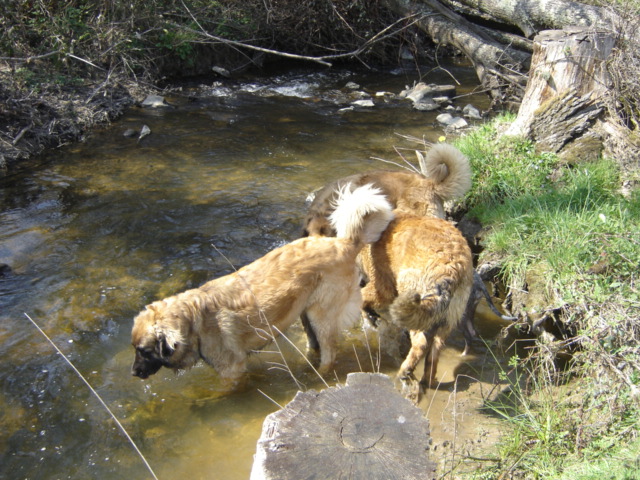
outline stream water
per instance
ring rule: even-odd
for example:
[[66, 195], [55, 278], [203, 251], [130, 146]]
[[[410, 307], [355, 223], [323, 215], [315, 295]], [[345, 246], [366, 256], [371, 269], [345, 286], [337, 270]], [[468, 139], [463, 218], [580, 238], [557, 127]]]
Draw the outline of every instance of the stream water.
[[[163, 370], [145, 382], [129, 374], [134, 352], [130, 344], [131, 319], [149, 302], [195, 286], [245, 264], [300, 235], [306, 195], [330, 180], [366, 169], [387, 167], [371, 157], [400, 161], [394, 147], [416, 147], [399, 133], [435, 141], [443, 134], [432, 113], [414, 111], [408, 102], [374, 97], [374, 108], [340, 112], [349, 103], [347, 82], [355, 82], [368, 92], [388, 91], [396, 94], [417, 79], [414, 74], [360, 73], [333, 71], [295, 71], [280, 75], [185, 87], [182, 95], [168, 98], [172, 108], [149, 109], [133, 108], [109, 128], [91, 133], [85, 142], [60, 149], [34, 161], [25, 172], [0, 180], [0, 264], [7, 264], [0, 277], [0, 478], [19, 479], [150, 478], [145, 465], [96, 397], [28, 319], [36, 321], [92, 385], [131, 435], [159, 478], [247, 479], [264, 417], [292, 399], [298, 388], [292, 375], [308, 389], [323, 387], [299, 353], [286, 345], [282, 345], [291, 374], [278, 367], [281, 358], [267, 352], [253, 356], [245, 389], [227, 393], [210, 367], [202, 366], [177, 374]], [[481, 397], [475, 385], [493, 381], [485, 372], [486, 350], [477, 344], [476, 354], [460, 358], [461, 341], [453, 337], [439, 365], [444, 386], [427, 394], [420, 405], [431, 420], [435, 447], [464, 437], [465, 430], [490, 429], [492, 419], [477, 411]], [[336, 374], [344, 382], [347, 372], [379, 370], [393, 375], [399, 364], [377, 353], [375, 336], [358, 330], [344, 334]], [[477, 84], [470, 67], [449, 65], [449, 72], [431, 73], [426, 82], [451, 83], [451, 74], [459, 81], [457, 105], [473, 104], [486, 109], [487, 97], [471, 93]], [[496, 335], [501, 325], [489, 316], [478, 320], [480, 331], [487, 339]], [[147, 124], [153, 133], [139, 141], [122, 136], [127, 128], [139, 129]], [[301, 327], [296, 325], [287, 333], [298, 346], [305, 347]]]

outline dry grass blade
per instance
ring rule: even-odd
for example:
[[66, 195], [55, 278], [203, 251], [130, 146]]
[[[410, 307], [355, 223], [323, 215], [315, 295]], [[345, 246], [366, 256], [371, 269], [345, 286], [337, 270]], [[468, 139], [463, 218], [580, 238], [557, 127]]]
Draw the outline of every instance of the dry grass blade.
[[50, 338], [30, 316], [25, 313], [25, 315], [30, 321], [62, 357], [66, 362], [85, 384], [106, 410], [130, 443], [141, 459], [154, 479], [158, 479], [152, 468], [132, 438], [118, 419], [101, 397], [90, 384], [82, 374]]

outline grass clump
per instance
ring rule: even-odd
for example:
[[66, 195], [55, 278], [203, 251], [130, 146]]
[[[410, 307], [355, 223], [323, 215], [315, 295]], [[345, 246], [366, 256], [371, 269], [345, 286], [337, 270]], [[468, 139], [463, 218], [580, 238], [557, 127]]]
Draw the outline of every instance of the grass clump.
[[508, 367], [500, 372], [500, 379], [509, 385], [503, 392], [485, 403], [486, 411], [503, 419], [510, 427], [509, 433], [504, 437], [498, 447], [499, 462], [478, 471], [476, 478], [494, 478], [561, 479], [639, 479], [638, 459], [640, 455], [640, 442], [637, 435], [639, 409], [637, 403], [629, 402], [623, 412], [600, 391], [597, 396], [593, 394], [600, 387], [589, 382], [589, 378], [574, 378], [570, 375], [549, 374], [549, 368], [535, 356], [525, 362], [515, 355], [510, 361]]
[[[503, 116], [460, 140], [457, 145], [470, 159], [475, 176], [473, 189], [465, 200], [469, 216], [478, 220], [485, 228], [482, 257], [499, 258], [503, 279], [512, 292], [525, 292], [523, 304], [517, 312], [537, 338], [537, 345], [525, 359], [514, 358], [503, 376], [511, 386], [486, 405], [512, 425], [512, 432], [503, 442], [500, 464], [478, 473], [479, 477], [526, 478], [639, 478], [637, 464], [640, 428], [640, 288], [638, 281], [640, 262], [640, 192], [637, 188], [625, 196], [620, 190], [624, 180], [618, 163], [607, 158], [570, 166], [553, 155], [536, 153], [534, 144], [524, 140], [500, 137], [501, 127], [512, 120], [512, 116]], [[544, 310], [552, 320], [553, 329], [534, 330], [535, 310]], [[607, 477], [591, 476], [599, 471], [606, 471]], [[527, 304], [534, 296], [542, 305]], [[615, 463], [618, 470], [609, 469]]]
[[531, 142], [505, 139], [498, 138], [498, 127], [511, 117], [504, 116], [461, 140], [458, 146], [470, 158], [474, 172], [474, 186], [466, 201], [469, 216], [477, 219], [489, 229], [484, 241], [485, 252], [500, 256], [506, 281], [511, 284], [524, 284], [524, 271], [536, 267], [548, 277], [548, 285], [559, 294], [558, 300], [564, 303], [592, 304], [608, 300], [614, 291], [631, 300], [640, 301], [640, 293], [637, 288], [637, 273], [640, 257], [640, 194], [637, 190], [626, 198], [618, 191], [621, 184], [620, 173], [616, 162], [606, 159], [574, 166], [562, 164], [553, 154], [537, 154]]

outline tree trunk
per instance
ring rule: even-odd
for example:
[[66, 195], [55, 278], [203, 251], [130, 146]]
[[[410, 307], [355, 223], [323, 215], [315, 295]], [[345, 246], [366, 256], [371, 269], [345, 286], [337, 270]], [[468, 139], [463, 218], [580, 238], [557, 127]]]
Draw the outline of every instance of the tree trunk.
[[609, 33], [577, 28], [567, 28], [563, 30], [551, 30], [543, 32], [534, 38], [534, 51], [528, 85], [516, 120], [506, 133], [512, 135], [523, 135], [532, 138], [541, 151], [562, 152], [569, 157], [571, 150], [586, 142], [590, 150], [593, 146], [594, 137], [593, 126], [604, 111], [609, 80], [605, 67], [605, 63], [615, 44], [615, 38]]
[[272, 480], [335, 479], [340, 478], [376, 480], [435, 480], [435, 464], [429, 457], [429, 423], [421, 411], [396, 391], [390, 378], [383, 374], [350, 373], [345, 386], [329, 388], [321, 392], [312, 391], [301, 392], [284, 408], [266, 417], [257, 447], [250, 480]]
[[611, 27], [614, 17], [613, 12], [596, 6], [583, 4], [568, 0], [502, 0], [494, 1], [472, 0], [442, 0], [443, 3], [463, 14], [500, 24], [516, 26], [527, 38], [531, 38], [541, 30], [550, 29], [561, 29], [567, 26], [587, 26], [604, 28]]
[[[473, 64], [481, 84], [488, 89], [493, 99], [499, 103], [506, 101], [509, 97], [516, 98], [521, 96], [526, 79], [523, 72], [528, 68], [529, 54], [500, 43], [495, 40], [481, 29], [454, 12], [445, 7], [436, 0], [424, 0], [420, 2], [408, 0], [387, 0], [387, 6], [398, 14], [404, 16], [420, 14], [417, 24], [435, 43], [451, 46], [462, 52]], [[520, 91], [513, 92], [514, 88]]]

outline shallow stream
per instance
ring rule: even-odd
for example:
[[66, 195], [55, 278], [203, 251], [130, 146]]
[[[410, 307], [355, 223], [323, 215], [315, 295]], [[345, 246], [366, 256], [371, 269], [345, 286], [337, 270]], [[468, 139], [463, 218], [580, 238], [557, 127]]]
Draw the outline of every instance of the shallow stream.
[[[163, 370], [145, 382], [129, 374], [134, 352], [129, 342], [132, 319], [145, 304], [195, 286], [245, 264], [300, 235], [306, 195], [330, 180], [367, 169], [390, 167], [371, 157], [400, 161], [396, 148], [413, 149], [416, 145], [399, 134], [435, 141], [444, 133], [432, 113], [413, 110], [408, 102], [374, 95], [382, 90], [396, 94], [416, 80], [415, 74], [296, 71], [265, 78], [249, 78], [225, 84], [200, 82], [167, 99], [173, 107], [153, 109], [133, 108], [109, 128], [91, 133], [85, 142], [62, 148], [34, 161], [27, 171], [0, 180], [0, 264], [7, 264], [0, 277], [0, 478], [23, 479], [150, 478], [145, 466], [101, 404], [29, 320], [35, 320], [82, 373], [128, 430], [159, 478], [247, 479], [264, 417], [292, 399], [298, 388], [291, 375], [307, 389], [323, 387], [299, 353], [283, 344], [290, 373], [281, 369], [278, 355], [263, 353], [254, 355], [244, 390], [226, 393], [213, 370], [203, 365], [178, 375]], [[479, 411], [482, 385], [491, 388], [493, 372], [486, 366], [489, 356], [480, 342], [475, 346], [476, 354], [461, 358], [462, 340], [453, 336], [438, 367], [444, 383], [438, 391], [429, 391], [420, 404], [432, 423], [435, 455], [460, 456], [450, 445], [492, 434], [495, 421]], [[357, 330], [344, 335], [336, 373], [341, 383], [349, 372], [379, 370], [392, 375], [399, 364], [378, 354], [375, 335]], [[471, 93], [477, 87], [472, 69], [451, 64], [448, 71], [426, 76], [427, 83], [452, 83], [451, 74], [459, 81], [457, 106], [488, 107], [485, 95]], [[341, 111], [352, 98], [346, 82], [354, 82], [374, 96], [375, 107]], [[478, 326], [485, 339], [495, 337], [501, 325], [489, 316], [478, 319]], [[122, 136], [126, 128], [139, 129], [146, 124], [152, 133], [140, 140]], [[304, 347], [301, 327], [296, 325], [287, 333], [298, 346]]]

